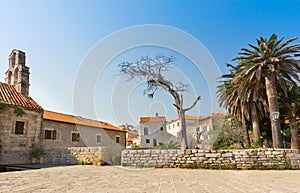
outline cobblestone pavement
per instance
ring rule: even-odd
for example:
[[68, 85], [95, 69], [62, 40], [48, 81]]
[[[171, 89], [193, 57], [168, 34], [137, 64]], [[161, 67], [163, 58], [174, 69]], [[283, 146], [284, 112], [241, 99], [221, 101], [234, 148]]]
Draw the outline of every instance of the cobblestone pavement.
[[208, 170], [174, 169], [139, 169], [108, 166], [103, 167], [91, 166], [77, 166], [58, 167], [17, 172], [0, 173], [0, 192], [70, 192], [131, 193], [152, 193], [158, 192], [165, 193], [216, 192], [228, 192], [232, 193], [237, 192], [300, 192], [300, 171], [252, 171]]

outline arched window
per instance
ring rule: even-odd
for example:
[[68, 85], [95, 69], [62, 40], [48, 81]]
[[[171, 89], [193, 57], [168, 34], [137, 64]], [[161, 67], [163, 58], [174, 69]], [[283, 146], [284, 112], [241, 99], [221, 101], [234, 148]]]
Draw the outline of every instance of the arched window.
[[12, 81], [12, 73], [10, 70], [8, 73], [7, 80], [7, 84], [11, 85]]
[[12, 66], [16, 64], [16, 53], [14, 52], [11, 57], [11, 64]]
[[14, 72], [14, 85], [16, 85], [18, 80], [19, 70], [17, 67]]

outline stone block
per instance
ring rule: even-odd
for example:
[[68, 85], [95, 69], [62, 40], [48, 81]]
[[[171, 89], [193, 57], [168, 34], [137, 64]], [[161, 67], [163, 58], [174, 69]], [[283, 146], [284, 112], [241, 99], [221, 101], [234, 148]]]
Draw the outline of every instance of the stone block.
[[195, 154], [195, 156], [200, 157], [205, 157], [205, 153], [199, 153]]
[[221, 154], [219, 153], [208, 153], [210, 154], [206, 154], [205, 157], [212, 158], [216, 158], [221, 157]]
[[233, 157], [233, 154], [231, 153], [225, 153], [221, 155], [223, 156], [222, 157], [226, 158]]

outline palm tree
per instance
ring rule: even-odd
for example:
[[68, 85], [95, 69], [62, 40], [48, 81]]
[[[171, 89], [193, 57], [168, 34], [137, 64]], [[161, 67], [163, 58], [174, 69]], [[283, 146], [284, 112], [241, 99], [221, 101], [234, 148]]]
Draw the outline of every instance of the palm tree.
[[248, 75], [243, 73], [245, 68], [248, 66], [244, 66], [238, 63], [238, 66], [234, 68], [236, 69], [232, 80], [232, 84], [239, 85], [238, 88], [240, 97], [243, 101], [244, 109], [248, 111], [244, 112], [246, 117], [252, 121], [253, 135], [253, 139], [255, 143], [260, 142], [260, 138], [261, 136], [260, 131], [259, 122], [265, 114], [267, 114], [268, 110], [268, 106], [266, 102], [266, 95], [263, 82], [255, 77], [252, 77]]
[[[257, 46], [249, 44], [251, 49], [242, 48], [239, 56], [234, 59], [235, 61], [239, 61], [239, 64], [245, 68], [240, 68], [240, 74], [249, 77], [255, 77], [259, 80], [264, 79], [269, 110], [269, 113], [272, 114], [275, 112], [279, 112], [278, 97], [276, 86], [276, 77], [280, 74], [283, 78], [292, 82], [299, 81], [298, 75], [300, 68], [296, 61], [296, 56], [300, 56], [299, 52], [300, 48], [300, 44], [291, 45], [289, 44], [298, 38], [293, 38], [283, 42], [284, 37], [278, 40], [276, 34], [272, 34], [269, 39], [261, 37], [256, 40]], [[271, 121], [273, 148], [283, 148], [282, 137], [280, 131], [280, 127], [279, 120]]]
[[299, 138], [297, 123], [297, 113], [300, 109], [300, 87], [284, 80], [280, 79], [280, 81], [283, 81], [278, 88], [280, 92], [280, 105], [284, 110], [286, 113], [288, 117], [290, 127], [291, 135], [291, 149], [300, 149], [300, 145]]
[[244, 104], [243, 98], [240, 97], [239, 90], [239, 84], [234, 84], [232, 83], [232, 79], [234, 76], [234, 71], [236, 70], [231, 70], [231, 74], [226, 74], [221, 77], [223, 79], [222, 84], [219, 85], [217, 89], [217, 93], [219, 100], [219, 105], [223, 107], [228, 110], [229, 113], [237, 117], [238, 117], [242, 124], [243, 137], [243, 141], [244, 141], [246, 147], [250, 147], [250, 142], [248, 130], [246, 124], [247, 117], [249, 117], [249, 114], [247, 114], [248, 110], [244, 109], [246, 107]]

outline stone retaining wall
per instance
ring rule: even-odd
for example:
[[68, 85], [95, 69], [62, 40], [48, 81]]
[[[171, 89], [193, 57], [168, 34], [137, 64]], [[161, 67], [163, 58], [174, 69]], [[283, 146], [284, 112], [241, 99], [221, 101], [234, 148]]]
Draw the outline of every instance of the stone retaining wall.
[[196, 150], [198, 149], [187, 150], [183, 153], [179, 150], [165, 150], [154, 149], [150, 150], [122, 150], [122, 159], [121, 161], [123, 166], [148, 167], [168, 167], [191, 168], [199, 168], [222, 169], [300, 169], [300, 161], [299, 150], [267, 149], [239, 150]]
[[100, 165], [104, 163], [111, 164], [109, 152], [107, 148], [108, 147], [72, 147], [70, 148], [65, 148], [45, 149], [44, 152], [45, 153], [42, 157], [42, 162], [46, 164], [63, 165], [69, 165], [76, 164], [80, 163], [85, 164]]

